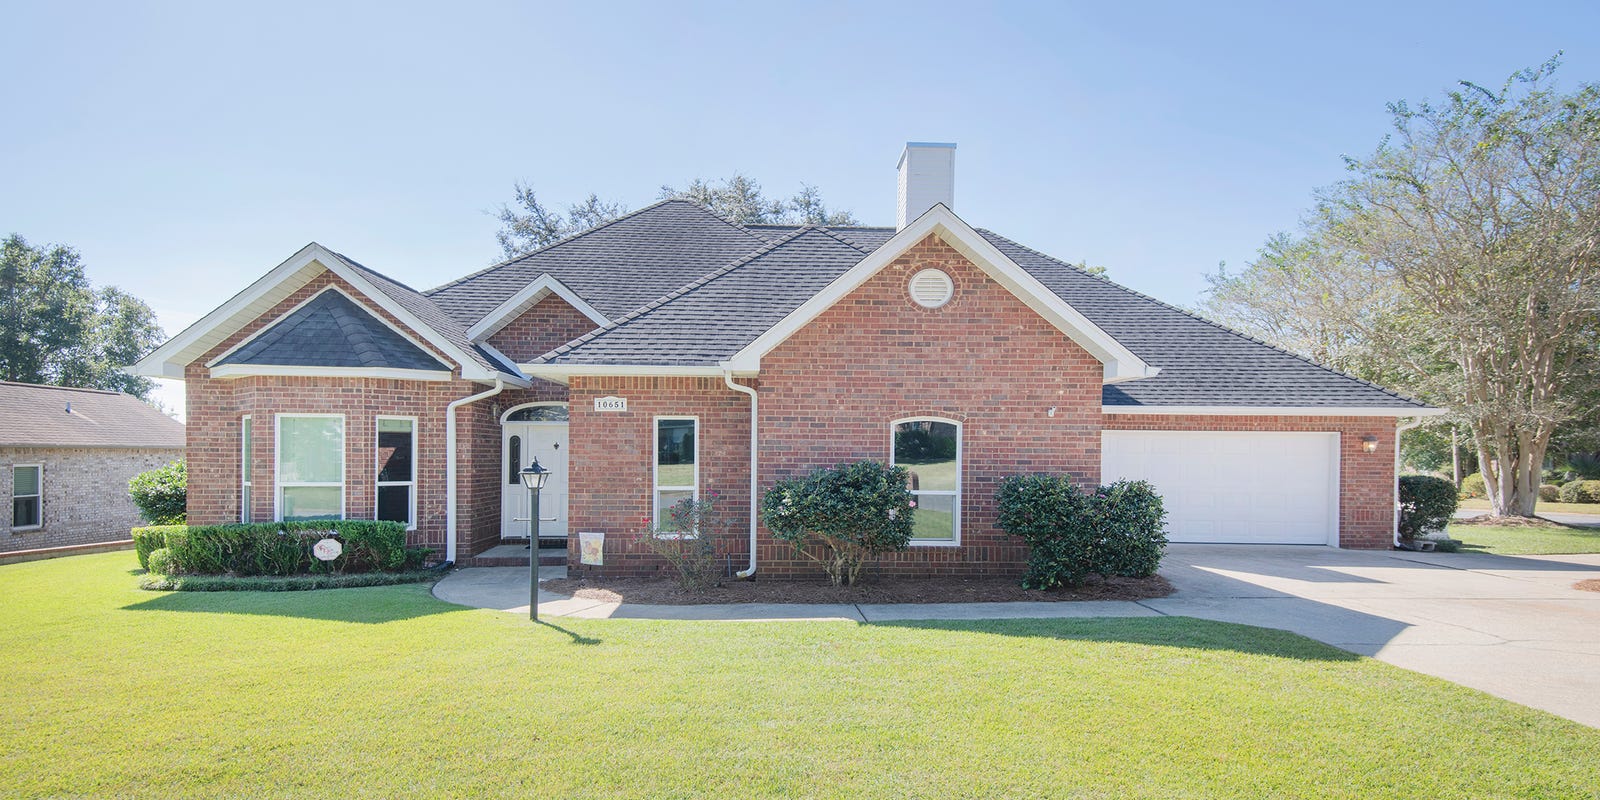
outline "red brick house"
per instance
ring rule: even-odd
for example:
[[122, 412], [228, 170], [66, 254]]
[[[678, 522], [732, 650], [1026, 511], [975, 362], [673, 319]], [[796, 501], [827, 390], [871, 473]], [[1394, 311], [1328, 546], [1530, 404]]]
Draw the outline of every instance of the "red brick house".
[[[1389, 547], [1394, 539], [1396, 425], [1440, 411], [1259, 342], [966, 223], [953, 213], [953, 145], [910, 144], [901, 158], [897, 228], [737, 225], [687, 201], [665, 201], [521, 257], [421, 293], [318, 245], [309, 245], [138, 363], [138, 372], [187, 381], [191, 521], [336, 517], [405, 519], [417, 541], [460, 563], [502, 542], [526, 541], [527, 499], [514, 474], [536, 457], [555, 472], [544, 494], [541, 536], [566, 536], [575, 569], [627, 575], [661, 568], [632, 539], [674, 501], [717, 493], [720, 502], [747, 509], [775, 479], [863, 457], [908, 463], [917, 474], [918, 534], [910, 550], [884, 559], [886, 573], [990, 574], [1021, 571], [1025, 550], [994, 528], [993, 494], [1004, 475], [1064, 471], [1088, 483], [1130, 477], [1151, 479], [1166, 498], [1172, 540]], [[787, 576], [812, 570], [752, 519], [749, 532], [722, 543], [740, 571]], [[604, 567], [576, 565], [578, 532], [606, 533]]]

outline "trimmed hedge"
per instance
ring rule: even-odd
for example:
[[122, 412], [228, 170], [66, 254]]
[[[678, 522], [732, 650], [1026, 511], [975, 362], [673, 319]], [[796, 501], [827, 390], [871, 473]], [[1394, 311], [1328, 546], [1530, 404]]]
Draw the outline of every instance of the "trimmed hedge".
[[1545, 484], [1540, 486], [1538, 493], [1539, 500], [1545, 502], [1555, 502], [1560, 500], [1560, 491], [1561, 487], [1559, 485]]
[[1088, 491], [1080, 490], [1067, 475], [1032, 474], [1005, 478], [996, 496], [999, 509], [997, 527], [1022, 539], [1030, 545], [1029, 564], [1021, 585], [1028, 589], [1043, 589], [1080, 585], [1089, 574], [1143, 577], [1156, 573], [1165, 545], [1163, 501], [1147, 481], [1122, 481]]
[[[396, 572], [418, 566], [431, 550], [405, 547], [405, 529], [402, 523], [361, 520], [339, 520], [145, 528], [135, 539], [136, 551], [142, 546], [152, 553], [163, 547], [171, 554], [168, 574], [258, 576], [283, 576], [328, 573]], [[312, 547], [323, 538], [337, 539], [344, 548], [339, 558], [326, 562], [314, 557]], [[148, 556], [142, 563], [155, 572]]]
[[133, 528], [131, 534], [136, 555], [141, 568], [150, 570], [149, 557], [153, 551], [166, 547], [166, 537], [170, 532], [184, 530], [187, 526], [179, 524], [173, 525], [162, 525]]
[[1600, 503], [1600, 480], [1579, 480], [1570, 482], [1561, 487], [1559, 496], [1560, 502], [1571, 503]]
[[136, 475], [128, 483], [130, 496], [145, 521], [152, 525], [171, 525], [186, 523], [186, 490], [187, 482], [186, 461], [179, 460]]
[[414, 570], [402, 572], [376, 572], [349, 574], [302, 575], [281, 577], [267, 576], [238, 577], [234, 576], [190, 575], [172, 577], [156, 574], [144, 575], [140, 581], [140, 589], [155, 591], [299, 591], [323, 589], [354, 588], [428, 582], [437, 580], [444, 573], [434, 570]]
[[1438, 477], [1423, 475], [1407, 475], [1399, 478], [1398, 487], [1400, 506], [1399, 535], [1405, 540], [1413, 540], [1431, 531], [1444, 529], [1456, 510], [1459, 502], [1457, 490], [1452, 481]]
[[[776, 538], [789, 543], [797, 553], [820, 564], [834, 585], [856, 585], [865, 566], [881, 553], [906, 549], [911, 539], [914, 524], [915, 498], [908, 489], [908, 470], [867, 460], [814, 470], [806, 476], [779, 480], [766, 492], [761, 504], [761, 519]], [[813, 539], [820, 540], [825, 552], [821, 558], [806, 549]]]

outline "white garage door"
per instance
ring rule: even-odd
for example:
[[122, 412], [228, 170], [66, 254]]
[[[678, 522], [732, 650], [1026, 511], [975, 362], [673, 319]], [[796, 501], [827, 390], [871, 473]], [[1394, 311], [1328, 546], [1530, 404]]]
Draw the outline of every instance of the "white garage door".
[[1125, 478], [1150, 481], [1163, 497], [1169, 538], [1173, 542], [1337, 544], [1337, 515], [1338, 433], [1175, 432], [1169, 431], [1104, 431], [1102, 454], [1102, 483]]

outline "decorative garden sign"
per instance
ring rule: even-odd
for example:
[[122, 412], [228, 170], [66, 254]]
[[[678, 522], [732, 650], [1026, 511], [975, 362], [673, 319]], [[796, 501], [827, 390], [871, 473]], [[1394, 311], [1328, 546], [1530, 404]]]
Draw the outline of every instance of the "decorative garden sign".
[[325, 538], [318, 541], [313, 547], [313, 553], [316, 558], [325, 562], [333, 561], [341, 556], [342, 552], [342, 545], [338, 540], [330, 538]]

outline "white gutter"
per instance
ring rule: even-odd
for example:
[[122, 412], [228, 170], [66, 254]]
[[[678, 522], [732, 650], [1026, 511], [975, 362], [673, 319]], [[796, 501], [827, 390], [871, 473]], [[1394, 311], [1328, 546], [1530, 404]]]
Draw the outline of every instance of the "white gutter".
[[451, 401], [447, 406], [446, 434], [447, 440], [447, 521], [445, 562], [454, 563], [457, 557], [457, 439], [456, 410], [460, 407], [499, 394], [505, 387], [504, 379], [497, 377], [493, 388], [477, 394]]
[[750, 399], [750, 461], [749, 512], [750, 516], [749, 531], [749, 559], [748, 568], [735, 574], [740, 579], [751, 579], [757, 569], [758, 485], [758, 396], [755, 389], [734, 382], [732, 370], [724, 369], [722, 374], [725, 384], [731, 389], [749, 395]]
[[1400, 515], [1399, 481], [1401, 466], [1401, 459], [1400, 436], [1403, 432], [1420, 426], [1425, 422], [1425, 418], [1412, 418], [1409, 422], [1397, 420], [1395, 439], [1394, 474], [1394, 507], [1393, 530], [1393, 543], [1398, 548], [1401, 543], [1399, 531]]

